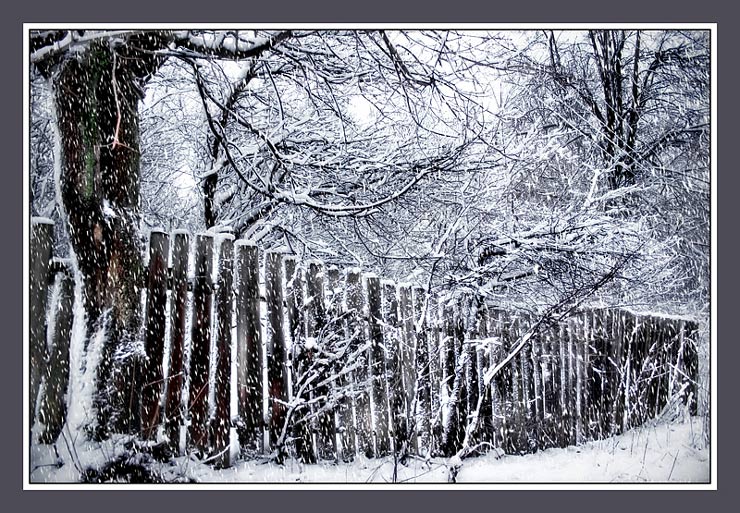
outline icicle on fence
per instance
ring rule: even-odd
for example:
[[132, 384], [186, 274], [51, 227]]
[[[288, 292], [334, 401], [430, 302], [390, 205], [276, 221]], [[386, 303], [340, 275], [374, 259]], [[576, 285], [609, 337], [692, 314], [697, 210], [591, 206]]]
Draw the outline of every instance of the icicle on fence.
[[[197, 451], [219, 466], [231, 465], [230, 432], [234, 427], [243, 455], [271, 454], [279, 460], [291, 454], [305, 462], [350, 460], [356, 456], [456, 455], [464, 443], [480, 452], [495, 446], [508, 453], [521, 453], [615, 435], [658, 415], [670, 401], [680, 397], [695, 413], [698, 363], [695, 342], [697, 323], [608, 309], [578, 311], [562, 322], [542, 322], [519, 352], [494, 375], [487, 378], [488, 371], [504, 360], [538, 319], [532, 314], [495, 308], [467, 295], [452, 302], [428, 293], [423, 289], [378, 278], [353, 267], [343, 272], [315, 260], [302, 265], [293, 256], [270, 251], [262, 254], [253, 243], [204, 234], [194, 237], [194, 276], [187, 276], [191, 237], [185, 231], [153, 231], [150, 236], [144, 332], [147, 361], [141, 393], [143, 438], [166, 437], [177, 451], [184, 433], [187, 449]], [[30, 420], [40, 422], [39, 441], [53, 444], [64, 426], [69, 369], [69, 343], [72, 321], [73, 281], [69, 268], [51, 257], [52, 224], [34, 218], [31, 231], [30, 302]], [[188, 306], [190, 310], [189, 362], [185, 360]], [[51, 303], [49, 291], [56, 275], [58, 291]], [[237, 411], [232, 411], [232, 364], [236, 368], [233, 392]]]

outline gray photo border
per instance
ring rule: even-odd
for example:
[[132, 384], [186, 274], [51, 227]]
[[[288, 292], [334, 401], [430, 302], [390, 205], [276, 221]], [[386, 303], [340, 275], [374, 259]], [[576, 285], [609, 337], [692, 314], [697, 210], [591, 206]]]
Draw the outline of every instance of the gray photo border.
[[[0, 296], [7, 344], [2, 373], [6, 418], [0, 425], [5, 448], [5, 463], [2, 467], [3, 498], [11, 502], [10, 507], [44, 511], [60, 507], [81, 510], [129, 511], [138, 504], [149, 509], [206, 510], [214, 507], [276, 511], [312, 507], [374, 511], [389, 506], [402, 510], [458, 510], [461, 506], [485, 511], [507, 509], [523, 511], [561, 507], [578, 510], [623, 511], [631, 507], [669, 509], [673, 511], [714, 510], [733, 503], [734, 488], [729, 482], [736, 449], [734, 439], [723, 437], [716, 476], [712, 476], [720, 490], [716, 492], [674, 490], [666, 491], [563, 491], [514, 490], [510, 491], [411, 490], [262, 490], [258, 491], [168, 490], [158, 491], [108, 490], [23, 491], [23, 472], [22, 379], [23, 295], [23, 193], [23, 167], [22, 98], [23, 72], [23, 22], [194, 23], [250, 22], [309, 23], [525, 23], [532, 26], [547, 23], [718, 23], [718, 83], [717, 91], [727, 92], [717, 115], [718, 177], [717, 269], [712, 269], [714, 281], [720, 268], [723, 280], [718, 285], [716, 317], [728, 319], [733, 305], [729, 292], [738, 279], [729, 259], [734, 252], [728, 232], [737, 213], [737, 202], [729, 201], [739, 178], [729, 167], [723, 174], [721, 163], [729, 164], [728, 152], [720, 148], [731, 148], [731, 127], [737, 107], [730, 85], [737, 83], [735, 50], [730, 47], [734, 19], [732, 7], [717, 0], [692, 1], [678, 0], [663, 5], [634, 0], [600, 4], [586, 0], [563, 3], [530, 0], [526, 2], [488, 3], [472, 0], [408, 2], [382, 0], [352, 4], [343, 1], [307, 2], [288, 0], [264, 3], [251, 2], [234, 5], [204, 4], [195, 0], [181, 0], [175, 5], [158, 5], [150, 1], [130, 0], [122, 2], [36, 0], [32, 2], [5, 6], [2, 35], [6, 52], [5, 64], [7, 79], [0, 82], [3, 93], [3, 142], [6, 172], [0, 207], [6, 246], [1, 254], [4, 291]], [[728, 369], [737, 360], [737, 345], [729, 341], [729, 332], [718, 323], [718, 379], [718, 389], [729, 390]], [[718, 406], [718, 433], [728, 433], [736, 423], [736, 412], [729, 403], [725, 409]], [[717, 400], [730, 403], [731, 395], [717, 394]], [[727, 236], [719, 243], [719, 233]]]

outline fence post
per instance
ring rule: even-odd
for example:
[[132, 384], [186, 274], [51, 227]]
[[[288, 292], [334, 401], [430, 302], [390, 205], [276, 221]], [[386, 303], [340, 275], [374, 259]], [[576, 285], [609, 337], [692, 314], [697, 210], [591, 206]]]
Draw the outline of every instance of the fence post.
[[[505, 447], [505, 409], [506, 377], [509, 368], [504, 368], [490, 381], [489, 386], [491, 393], [491, 408], [492, 436], [491, 441], [494, 446]], [[488, 345], [489, 358], [488, 362], [489, 368], [493, 368], [498, 362], [504, 349], [504, 331], [503, 326], [504, 322], [503, 313], [498, 309], [491, 309], [489, 312], [489, 336], [492, 341]]]
[[237, 360], [237, 381], [238, 415], [240, 420], [239, 439], [241, 447], [250, 446], [255, 447], [260, 452], [264, 452], [263, 375], [263, 356], [260, 314], [259, 265], [257, 245], [248, 240], [238, 240], [236, 244], [237, 293], [236, 304], [237, 326], [236, 356]]
[[356, 435], [358, 451], [372, 458], [373, 452], [372, 428], [368, 376], [369, 370], [369, 347], [367, 343], [366, 326], [364, 319], [364, 295], [360, 269], [355, 268], [347, 270], [345, 295], [348, 314], [348, 331], [352, 344], [350, 350], [350, 357], [355, 358], [358, 363], [354, 373], [354, 379], [357, 390], [355, 399]]
[[[308, 264], [306, 279], [306, 313], [307, 335], [317, 348], [311, 351], [331, 350], [328, 346], [329, 342], [324, 332], [327, 313], [324, 294], [323, 265], [319, 262], [313, 261]], [[330, 388], [328, 384], [314, 386], [314, 397], [326, 397], [313, 409], [318, 413], [316, 423], [316, 442], [317, 456], [322, 459], [329, 460], [336, 460], [334, 412], [329, 400]], [[327, 365], [322, 368], [318, 369], [317, 383], [326, 380], [331, 369]]]
[[265, 294], [267, 314], [267, 368], [269, 399], [269, 438], [271, 448], [278, 450], [278, 460], [282, 459], [284, 451], [282, 435], [285, 425], [289, 397], [288, 386], [288, 377], [284, 331], [282, 257], [281, 252], [267, 251], [265, 255]]
[[191, 445], [197, 450], [203, 453], [208, 453], [208, 412], [211, 324], [212, 291], [213, 237], [209, 234], [199, 234], [196, 238], [195, 271], [193, 283], [192, 320], [192, 333], [191, 337], [189, 406], [190, 420], [188, 432]]
[[576, 445], [580, 445], [583, 441], [583, 357], [582, 353], [583, 345], [579, 339], [584, 330], [582, 329], [583, 315], [579, 313], [574, 317], [569, 318], [569, 335], [571, 348], [573, 349], [572, 358], [575, 368], [575, 378], [576, 384], [574, 392], [575, 396], [575, 441]]
[[141, 396], [142, 435], [146, 440], [154, 437], [160, 422], [160, 407], [162, 394], [163, 376], [163, 362], [166, 319], [169, 242], [169, 237], [165, 232], [155, 229], [150, 232], [146, 317], [145, 348], [146, 359], [144, 364]]
[[566, 377], [567, 389], [565, 394], [566, 402], [566, 417], [568, 425], [568, 434], [567, 443], [571, 445], [576, 444], [576, 399], [577, 395], [576, 382], [576, 378], [577, 358], [575, 353], [574, 340], [574, 331], [576, 326], [574, 317], [569, 317], [566, 322], [566, 333], [564, 334], [566, 370]]
[[443, 419], [442, 448], [445, 456], [450, 456], [454, 454], [458, 445], [461, 432], [461, 418], [459, 405], [460, 399], [460, 377], [457, 371], [457, 361], [456, 340], [458, 336], [455, 315], [452, 307], [445, 305], [443, 309], [444, 337], [442, 345], [443, 363], [442, 391], [441, 395], [442, 407], [447, 411], [442, 414]]
[[489, 313], [485, 302], [481, 301], [478, 306], [476, 314], [478, 343], [476, 348], [478, 388], [479, 394], [482, 398], [480, 412], [479, 425], [480, 439], [485, 443], [489, 444], [493, 442], [493, 421], [492, 416], [493, 412], [492, 395], [493, 388], [492, 383], [486, 386], [484, 382], [485, 374], [489, 367], [491, 359], [490, 350], [490, 345], [487, 341], [489, 337]]
[[[540, 430], [544, 427], [543, 424], [545, 416], [547, 404], [546, 397], [546, 381], [545, 372], [542, 372], [547, 360], [547, 335], [541, 328], [539, 333], [534, 335], [531, 339], [530, 346], [530, 360], [532, 372], [532, 384], [534, 404], [534, 418], [537, 425]], [[539, 444], [541, 438], [538, 432], [537, 440]]]
[[393, 436], [393, 446], [395, 454], [399, 454], [406, 450], [405, 446], [407, 442], [407, 423], [402, 371], [402, 357], [401, 350], [403, 333], [399, 320], [397, 287], [393, 281], [387, 280], [382, 282], [382, 314], [385, 331], [384, 337], [387, 351], [388, 388], [390, 408], [391, 429]]
[[617, 334], [619, 346], [618, 374], [619, 384], [616, 392], [617, 410], [615, 421], [616, 430], [618, 434], [624, 431], [625, 426], [627, 389], [628, 371], [628, 353], [629, 349], [627, 336], [629, 327], [627, 321], [628, 316], [623, 310], [618, 310], [618, 329]]
[[53, 221], [43, 218], [34, 217], [31, 221], [31, 233], [29, 263], [30, 274], [29, 279], [29, 305], [30, 309], [29, 322], [30, 326], [29, 343], [29, 372], [30, 376], [29, 397], [29, 429], [33, 427], [35, 418], [37, 398], [40, 386], [42, 374], [47, 357], [46, 334], [46, 319], [48, 296], [49, 273], [53, 239]]
[[413, 287], [412, 292], [413, 296], [414, 316], [417, 336], [416, 351], [417, 401], [417, 413], [416, 418], [418, 447], [417, 453], [424, 456], [431, 454], [431, 418], [432, 414], [431, 403], [430, 362], [428, 343], [428, 329], [427, 312], [425, 308], [425, 299], [426, 293], [422, 287]]
[[640, 351], [639, 346], [641, 326], [641, 318], [637, 315], [630, 315], [625, 323], [625, 327], [628, 334], [628, 345], [627, 364], [625, 392], [625, 417], [623, 423], [623, 428], [625, 431], [635, 425], [638, 420], [636, 408], [638, 396], [637, 395], [636, 383], [639, 371], [638, 364]]
[[698, 333], [699, 327], [697, 322], [693, 321], [687, 321], [684, 325], [684, 337], [688, 337], [690, 341], [684, 342], [683, 363], [686, 375], [689, 377], [689, 388], [687, 392], [689, 399], [689, 413], [692, 415], [697, 415], [699, 410], [699, 399], [698, 395], [700, 392], [708, 397], [708, 392], [701, 392], [698, 385], [699, 367], [699, 358], [698, 347], [696, 338]]
[[52, 341], [52, 347], [47, 368], [45, 385], [39, 412], [39, 419], [44, 425], [44, 429], [40, 436], [40, 442], [49, 444], [54, 443], [60, 435], [65, 421], [67, 409], [66, 404], [66, 397], [69, 380], [69, 368], [70, 338], [73, 320], [74, 280], [69, 272], [65, 271], [59, 274], [58, 283], [59, 288]]
[[570, 400], [572, 389], [570, 377], [570, 352], [568, 342], [567, 325], [561, 322], [558, 327], [559, 333], [558, 338], [559, 364], [559, 391], [560, 407], [558, 410], [560, 415], [558, 425], [560, 433], [559, 440], [559, 446], [564, 447], [570, 443], [570, 436], [571, 430], [570, 419], [571, 409]]
[[370, 370], [372, 378], [372, 397], [374, 409], [374, 424], [376, 456], [383, 456], [390, 453], [390, 442], [388, 420], [388, 404], [386, 366], [386, 359], [382, 328], [380, 279], [376, 276], [371, 274], [366, 274], [367, 297], [369, 334], [371, 346], [370, 361]]
[[430, 295], [429, 300], [428, 311], [430, 315], [429, 322], [430, 328], [428, 342], [430, 366], [430, 382], [431, 404], [431, 428], [432, 436], [430, 453], [434, 455], [438, 452], [441, 445], [441, 416], [440, 393], [441, 370], [440, 357], [440, 340], [441, 336], [440, 317], [439, 307], [436, 295]]
[[[344, 352], [347, 348], [346, 344], [335, 342], [332, 351], [342, 351], [341, 356], [335, 357], [330, 366], [330, 372], [335, 378], [331, 386], [334, 390], [332, 401], [333, 406], [330, 419], [333, 434], [331, 443], [334, 448], [334, 457], [337, 462], [342, 457], [342, 441], [344, 426], [342, 422], [342, 416], [346, 411], [346, 397], [345, 393], [348, 387], [347, 376], [343, 372], [348, 363], [344, 357]], [[331, 324], [332, 340], [339, 340], [343, 329], [343, 311], [340, 291], [342, 290], [339, 269], [335, 266], [331, 266], [326, 270], [325, 298], [327, 321]]]
[[231, 466], [230, 443], [231, 413], [231, 404], [232, 328], [233, 270], [233, 234], [221, 235], [218, 264], [218, 286], [216, 296], [217, 326], [216, 351], [217, 362], [214, 382], [215, 390], [215, 417], [213, 427], [215, 466], [223, 468]]
[[[352, 461], [356, 452], [355, 431], [353, 415], [352, 394], [350, 389], [353, 385], [350, 372], [340, 372], [338, 379], [338, 386], [342, 392], [339, 398], [338, 410], [335, 419], [338, 433], [337, 458], [341, 457], [343, 461]], [[329, 310], [335, 319], [343, 318], [346, 312], [346, 305], [343, 305], [343, 297], [344, 287], [342, 283], [339, 269], [331, 268], [328, 272], [328, 289], [330, 293]], [[338, 362], [342, 368], [351, 366], [354, 362], [350, 357], [350, 348], [349, 337], [345, 331], [345, 344], [342, 348], [342, 356]], [[345, 318], [341, 324], [340, 332], [348, 326]]]
[[[512, 448], [516, 451], [522, 451], [522, 441], [524, 437], [523, 430], [525, 413], [524, 412], [525, 391], [522, 386], [523, 382], [522, 367], [521, 361], [524, 355], [522, 350], [511, 361], [511, 395], [512, 411], [510, 416], [511, 422], [507, 418], [507, 435]], [[521, 321], [520, 314], [514, 314], [514, 316], [509, 318], [508, 329], [508, 343], [507, 352], [515, 346], [521, 334]]]
[[590, 395], [589, 399], [591, 407], [589, 423], [595, 431], [591, 435], [591, 439], [599, 439], [603, 437], [604, 406], [603, 399], [606, 385], [604, 381], [603, 366], [604, 355], [606, 351], [604, 337], [604, 309], [594, 309], [590, 311], [591, 325], [591, 333], [590, 342], [588, 346], [588, 365], [590, 389]]
[[415, 384], [414, 347], [415, 337], [413, 321], [413, 310], [410, 285], [406, 284], [399, 284], [399, 321], [401, 328], [401, 343], [400, 347], [401, 363], [401, 371], [404, 395], [404, 403], [406, 411], [407, 433], [407, 439], [410, 445], [416, 447], [415, 424], [415, 420], [411, 409], [413, 404]]
[[581, 343], [583, 354], [583, 396], [584, 418], [583, 427], [586, 437], [590, 439], [591, 435], [590, 428], [591, 428], [592, 412], [591, 410], [592, 406], [591, 394], [592, 380], [591, 355], [590, 346], [593, 339], [593, 312], [589, 310], [584, 312], [584, 335]]
[[309, 413], [308, 402], [311, 396], [307, 390], [302, 390], [303, 382], [309, 361], [305, 348], [306, 338], [306, 325], [304, 311], [305, 310], [303, 273], [294, 256], [286, 256], [284, 260], [286, 287], [286, 311], [288, 330], [291, 338], [292, 366], [292, 395], [295, 400], [302, 400], [303, 404], [297, 405], [292, 415], [294, 419], [292, 433], [295, 443], [297, 457], [304, 463], [316, 463], [316, 457], [310, 421], [302, 422], [294, 420]]
[[611, 314], [611, 329], [610, 338], [612, 342], [612, 357], [610, 360], [610, 396], [609, 401], [611, 405], [610, 434], [615, 435], [621, 432], [620, 427], [622, 423], [623, 407], [621, 390], [622, 382], [622, 365], [623, 353], [622, 330], [622, 312], [617, 309], [612, 309]]
[[[466, 295], [463, 301], [462, 321], [464, 325], [463, 341], [461, 346], [462, 352], [463, 370], [465, 397], [465, 413], [463, 417], [464, 421], [464, 430], [472, 429], [473, 430], [478, 429], [472, 423], [478, 422], [478, 419], [473, 418], [477, 409], [479, 388], [478, 390], [477, 357], [476, 345], [478, 340], [477, 309], [475, 305], [475, 300], [472, 296]], [[476, 444], [480, 434], [475, 433], [469, 442]]]
[[564, 386], [561, 380], [562, 374], [561, 370], [563, 362], [560, 356], [560, 348], [561, 326], [556, 324], [548, 326], [546, 339], [547, 349], [540, 371], [543, 375], [543, 392], [544, 402], [543, 411], [545, 426], [550, 441], [554, 442], [554, 446], [559, 446], [559, 438], [563, 404], [560, 400], [560, 391]]
[[187, 280], [189, 249], [189, 235], [187, 231], [175, 230], [173, 234], [172, 265], [172, 277], [170, 303], [170, 338], [168, 380], [167, 378], [165, 409], [164, 413], [166, 434], [171, 448], [178, 450], [180, 446], [180, 429], [184, 416], [182, 393], [185, 382], [184, 356], [187, 300]]

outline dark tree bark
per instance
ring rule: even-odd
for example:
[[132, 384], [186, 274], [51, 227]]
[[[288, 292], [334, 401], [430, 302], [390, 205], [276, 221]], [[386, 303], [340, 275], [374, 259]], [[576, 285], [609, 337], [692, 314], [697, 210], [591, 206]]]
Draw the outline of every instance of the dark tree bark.
[[61, 194], [67, 217], [71, 243], [83, 281], [83, 293], [88, 336], [104, 328], [106, 335], [97, 374], [97, 389], [95, 394], [96, 418], [92, 425], [95, 437], [105, 436], [110, 430], [134, 430], [139, 428], [138, 398], [141, 352], [139, 340], [141, 328], [139, 290], [142, 272], [142, 255], [138, 234], [140, 169], [138, 101], [141, 97], [141, 82], [157, 68], [161, 60], [142, 50], [163, 44], [158, 33], [149, 33], [125, 47], [113, 48], [108, 41], [92, 42], [83, 55], [64, 59], [55, 78], [55, 102], [61, 147]]

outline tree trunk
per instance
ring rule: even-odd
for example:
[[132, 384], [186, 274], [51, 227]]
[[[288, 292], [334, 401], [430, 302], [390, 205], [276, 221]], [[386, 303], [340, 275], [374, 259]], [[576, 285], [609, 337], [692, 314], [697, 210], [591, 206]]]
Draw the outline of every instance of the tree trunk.
[[[81, 275], [88, 337], [100, 329], [105, 329], [105, 340], [97, 370], [97, 387], [95, 395], [96, 418], [91, 422], [92, 434], [100, 438], [112, 430], [138, 429], [138, 367], [142, 356], [139, 286], [142, 272], [142, 256], [138, 234], [140, 170], [138, 100], [140, 96], [137, 80], [151, 73], [159, 61], [152, 56], [133, 56], [129, 49], [113, 50], [106, 41], [92, 44], [81, 57], [68, 58], [62, 65], [55, 81], [55, 102], [60, 142], [60, 187], [68, 224], [71, 243]], [[155, 43], [155, 35], [147, 43]]]

